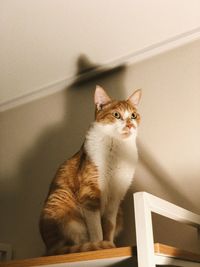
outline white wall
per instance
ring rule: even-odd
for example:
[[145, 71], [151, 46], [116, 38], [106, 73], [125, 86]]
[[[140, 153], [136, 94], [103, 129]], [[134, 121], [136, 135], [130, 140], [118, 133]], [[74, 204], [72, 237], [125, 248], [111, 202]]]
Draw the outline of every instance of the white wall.
[[[145, 190], [149, 192], [187, 208], [200, 213], [199, 205], [200, 201], [198, 189], [200, 188], [199, 150], [200, 144], [199, 138], [200, 128], [199, 120], [200, 108], [199, 101], [200, 97], [199, 93], [200, 79], [199, 71], [200, 67], [200, 40], [134, 65], [105, 73], [87, 82], [72, 85], [61, 92], [2, 113], [0, 115], [1, 130], [0, 135], [1, 144], [0, 165], [1, 174], [0, 179], [0, 209], [1, 213], [0, 226], [0, 241], [12, 244], [14, 249], [14, 257], [19, 258], [39, 256], [43, 253], [43, 245], [39, 235], [38, 226], [39, 215], [51, 180], [59, 164], [79, 149], [83, 141], [89, 122], [93, 120], [93, 96], [95, 85], [100, 84], [106, 88], [111, 96], [117, 98], [125, 98], [136, 88], [143, 88], [143, 96], [140, 108], [142, 119], [139, 135], [139, 145], [141, 157], [131, 191]], [[156, 217], [156, 240], [174, 244], [197, 251], [197, 240], [192, 241], [193, 231], [176, 227], [171, 236], [165, 234], [173, 225]], [[121, 245], [133, 244], [135, 240], [134, 228], [130, 228], [132, 221], [132, 200], [129, 194], [124, 205], [125, 211], [126, 226], [123, 235], [119, 241]]]
[[142, 0], [126, 0], [122, 1], [116, 0], [85, 0], [83, 1], [75, 0], [0, 0], [0, 32], [1, 36], [0, 49], [0, 57], [1, 61], [0, 70], [0, 104], [7, 104], [15, 99], [44, 88], [50, 84], [57, 82], [75, 75], [76, 69], [76, 63], [80, 54], [85, 54], [91, 58], [95, 63], [102, 64], [115, 61], [144, 48], [148, 47], [173, 38], [177, 38], [198, 28], [198, 36], [200, 36], [200, 15], [199, 17], [200, 3], [198, 0], [178, 0], [174, 1], [162, 0], [154, 0], [150, 1]]

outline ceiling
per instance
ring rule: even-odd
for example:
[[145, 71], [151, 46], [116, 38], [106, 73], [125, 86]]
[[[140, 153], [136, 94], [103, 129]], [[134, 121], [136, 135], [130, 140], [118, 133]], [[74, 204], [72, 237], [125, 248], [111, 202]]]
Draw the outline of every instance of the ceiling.
[[98, 1], [94, 0], [79, 1], [75, 0], [46, 0], [42, 1], [36, 0], [1, 0], [0, 5], [0, 33], [1, 37], [0, 48], [1, 63], [0, 68], [0, 108], [4, 110], [19, 104], [21, 100], [27, 101], [26, 97], [33, 98], [39, 92], [47, 88], [45, 94], [49, 93], [49, 87], [72, 78], [76, 76], [76, 68], [77, 60], [81, 54], [87, 55], [93, 62], [104, 66], [117, 62], [122, 62], [135, 55], [143, 53], [147, 50], [152, 50], [181, 39], [187, 40], [191, 38], [200, 36], [200, 2], [196, 0], [189, 1], [185, 0], [167, 1], [154, 0], [150, 1], [140, 0], [127, 0], [123, 1], [109, 0]]

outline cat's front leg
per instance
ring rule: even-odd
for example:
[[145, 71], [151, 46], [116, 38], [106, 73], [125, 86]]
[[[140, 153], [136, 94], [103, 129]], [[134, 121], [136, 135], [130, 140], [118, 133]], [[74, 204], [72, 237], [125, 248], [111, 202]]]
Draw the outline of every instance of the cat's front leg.
[[88, 232], [89, 237], [89, 241], [94, 242], [102, 241], [103, 239], [103, 234], [101, 224], [101, 218], [100, 211], [101, 201], [100, 199], [101, 193], [99, 189], [97, 184], [91, 182], [91, 180], [93, 181], [94, 179], [92, 180], [89, 175], [85, 178], [85, 182], [81, 187], [79, 193], [79, 203], [81, 204], [84, 220], [86, 224]]
[[85, 207], [83, 211], [88, 231], [89, 236], [89, 240], [92, 242], [96, 242], [104, 240], [103, 239], [103, 234], [101, 224], [101, 218], [100, 211], [98, 210], [90, 210], [86, 208]]
[[105, 212], [102, 218], [103, 240], [107, 240], [111, 242], [114, 243], [114, 240], [116, 228], [116, 220], [119, 207], [119, 201], [117, 200], [111, 200], [107, 205]]

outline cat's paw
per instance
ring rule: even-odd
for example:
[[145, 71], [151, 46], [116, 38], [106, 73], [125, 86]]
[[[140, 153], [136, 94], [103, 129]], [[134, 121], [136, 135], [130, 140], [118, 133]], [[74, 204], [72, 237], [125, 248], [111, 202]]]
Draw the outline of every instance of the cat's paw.
[[100, 249], [106, 249], [115, 248], [116, 247], [114, 243], [110, 241], [106, 241], [104, 240], [99, 243]]

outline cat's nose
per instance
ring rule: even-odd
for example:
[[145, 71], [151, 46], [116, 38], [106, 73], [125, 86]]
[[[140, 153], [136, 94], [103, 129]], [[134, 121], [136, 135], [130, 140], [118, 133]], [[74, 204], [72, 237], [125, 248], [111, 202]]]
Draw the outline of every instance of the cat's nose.
[[131, 123], [129, 121], [126, 125], [126, 127], [130, 128], [128, 129], [135, 128], [135, 126]]

